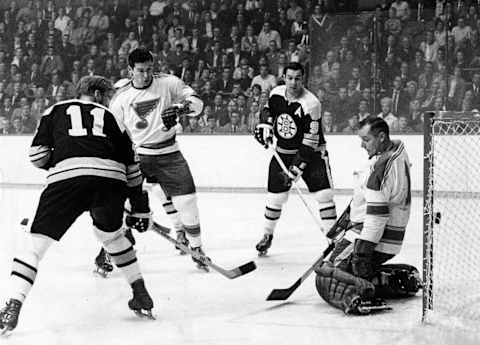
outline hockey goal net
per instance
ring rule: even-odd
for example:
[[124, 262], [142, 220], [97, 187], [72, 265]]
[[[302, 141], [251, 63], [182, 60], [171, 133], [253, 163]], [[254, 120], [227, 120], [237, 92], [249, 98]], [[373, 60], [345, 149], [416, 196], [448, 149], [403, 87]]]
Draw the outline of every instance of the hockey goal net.
[[440, 112], [440, 114], [425, 114], [424, 150], [424, 214], [423, 277], [424, 282], [423, 301], [423, 321], [428, 322], [447, 321], [450, 325], [457, 324], [470, 328], [480, 329], [480, 115], [473, 113]]

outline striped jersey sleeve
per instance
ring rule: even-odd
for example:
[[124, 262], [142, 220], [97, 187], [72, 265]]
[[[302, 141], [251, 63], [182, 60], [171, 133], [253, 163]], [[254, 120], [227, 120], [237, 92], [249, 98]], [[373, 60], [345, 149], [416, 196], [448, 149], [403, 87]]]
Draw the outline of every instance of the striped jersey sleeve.
[[377, 251], [393, 254], [397, 254], [400, 250], [403, 240], [410, 213], [411, 200], [410, 165], [408, 157], [402, 142], [394, 142], [393, 147], [378, 158], [368, 179], [365, 192], [366, 208], [366, 213], [360, 238], [377, 244]]

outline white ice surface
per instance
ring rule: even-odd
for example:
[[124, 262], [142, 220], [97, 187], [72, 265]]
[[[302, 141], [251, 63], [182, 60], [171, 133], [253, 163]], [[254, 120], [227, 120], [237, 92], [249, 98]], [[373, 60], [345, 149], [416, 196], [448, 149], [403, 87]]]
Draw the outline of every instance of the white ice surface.
[[[89, 344], [96, 345], [243, 345], [256, 344], [261, 345], [414, 344], [480, 344], [480, 335], [434, 326], [422, 326], [420, 322], [422, 297], [420, 293], [410, 300], [392, 301], [393, 311], [362, 317], [348, 316], [326, 304], [318, 295], [315, 289], [313, 275], [284, 303], [264, 300], [272, 288], [287, 288], [304, 272], [326, 246], [326, 242], [298, 198], [292, 193], [276, 232], [274, 242], [268, 257], [258, 258], [254, 246], [261, 237], [264, 205], [264, 194], [200, 193], [199, 199], [204, 247], [209, 256], [219, 265], [230, 268], [255, 259], [258, 267], [256, 271], [234, 280], [229, 280], [215, 272], [203, 273], [197, 270], [189, 257], [178, 255], [169, 242], [154, 233], [137, 234], [137, 252], [148, 288], [154, 300], [157, 321], [140, 320], [126, 307], [131, 291], [117, 270], [106, 280], [92, 274], [94, 258], [99, 249], [86, 214], [79, 218], [60, 243], [52, 247], [40, 265], [36, 283], [23, 308], [18, 328], [7, 338], [0, 338], [0, 344], [57, 345]], [[2, 234], [0, 244], [0, 295], [1, 301], [8, 297], [8, 281], [13, 254], [21, 246], [22, 230], [18, 223], [23, 217], [32, 217], [40, 193], [38, 189], [0, 189], [0, 227]], [[415, 198], [407, 234], [402, 252], [393, 261], [412, 264], [421, 269], [422, 237], [422, 207], [420, 198]], [[158, 203], [154, 199], [153, 204], [157, 220], [164, 224], [170, 225]], [[336, 196], [339, 213], [349, 200], [344, 196]]]

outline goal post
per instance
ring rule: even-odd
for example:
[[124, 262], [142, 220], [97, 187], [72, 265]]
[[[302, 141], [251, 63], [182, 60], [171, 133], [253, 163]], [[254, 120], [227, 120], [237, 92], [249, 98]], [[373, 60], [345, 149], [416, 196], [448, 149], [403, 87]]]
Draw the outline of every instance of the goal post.
[[422, 322], [433, 322], [440, 320], [457, 323], [480, 330], [480, 114], [468, 112], [441, 112], [437, 113], [424, 113], [424, 176], [423, 253], [423, 301]]

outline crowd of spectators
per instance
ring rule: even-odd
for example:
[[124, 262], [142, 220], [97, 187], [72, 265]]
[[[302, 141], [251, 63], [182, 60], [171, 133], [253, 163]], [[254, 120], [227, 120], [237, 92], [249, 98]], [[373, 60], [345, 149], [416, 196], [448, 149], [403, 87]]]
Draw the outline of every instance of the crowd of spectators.
[[[476, 1], [455, 1], [455, 5], [438, 0], [434, 15], [418, 24], [416, 6], [403, 0], [385, 1], [371, 14], [358, 14], [355, 21], [342, 32], [337, 29], [346, 23], [341, 16], [326, 12], [329, 0], [90, 0], [30, 0], [12, 2], [0, 11], [0, 134], [33, 133], [45, 108], [55, 102], [74, 97], [76, 82], [84, 75], [101, 74], [115, 81], [128, 77], [127, 58], [130, 51], [142, 45], [153, 52], [155, 72], [175, 74], [197, 91], [207, 105], [200, 116], [182, 119], [179, 131], [186, 133], [252, 133], [259, 119], [259, 111], [267, 103], [269, 90], [282, 82], [283, 67], [289, 62], [302, 62], [310, 71], [306, 84], [322, 101], [325, 132], [355, 133], [359, 120], [372, 115], [385, 117], [393, 131], [404, 132], [421, 131], [424, 110], [445, 109], [471, 110], [480, 106], [480, 57], [478, 5]], [[328, 42], [321, 56], [310, 57], [313, 29]], [[377, 34], [370, 34], [372, 26]]]
[[322, 101], [325, 132], [355, 133], [360, 121], [369, 116], [378, 116], [385, 119], [393, 132], [404, 133], [423, 132], [423, 113], [435, 110], [441, 117], [444, 111], [469, 113], [480, 111], [480, 29], [479, 2], [466, 0], [446, 1], [438, 0], [430, 11], [424, 8], [421, 1], [413, 3], [402, 0], [381, 1], [374, 12], [346, 15], [313, 14], [312, 26], [320, 38], [317, 45], [322, 45], [323, 53], [319, 56], [312, 55], [312, 72], [309, 79], [309, 85]]

